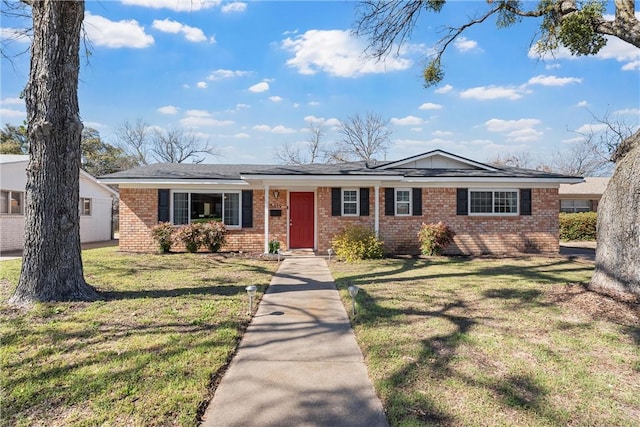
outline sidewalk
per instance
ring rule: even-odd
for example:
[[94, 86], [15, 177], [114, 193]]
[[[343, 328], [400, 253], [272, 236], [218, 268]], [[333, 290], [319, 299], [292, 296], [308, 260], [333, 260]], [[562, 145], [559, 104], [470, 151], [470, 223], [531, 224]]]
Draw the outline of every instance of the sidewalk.
[[265, 427], [270, 426], [382, 427], [387, 425], [381, 404], [374, 391], [348, 318], [324, 259], [317, 257], [295, 257], [285, 259], [273, 279], [240, 344], [239, 349], [223, 377], [203, 418], [202, 427], [251, 426]]

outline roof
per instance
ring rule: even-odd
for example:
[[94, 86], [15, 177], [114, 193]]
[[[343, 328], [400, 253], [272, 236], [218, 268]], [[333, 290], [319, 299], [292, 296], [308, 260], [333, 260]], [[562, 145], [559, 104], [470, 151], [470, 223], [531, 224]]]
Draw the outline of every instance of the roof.
[[560, 184], [559, 193], [560, 196], [567, 195], [585, 195], [602, 196], [611, 177], [585, 177], [583, 183], [569, 184]]
[[329, 178], [336, 179], [343, 177], [351, 179], [356, 178], [364, 180], [439, 181], [450, 179], [471, 178], [512, 179], [517, 180], [526, 179], [559, 182], [580, 182], [581, 178], [546, 172], [508, 167], [496, 167], [483, 164], [439, 150], [435, 150], [424, 154], [397, 161], [373, 162], [359, 161], [330, 164], [282, 165], [226, 164], [151, 164], [99, 177], [100, 182], [112, 184], [166, 182], [217, 183], [239, 183], [254, 180], [283, 179], [294, 179], [298, 180], [302, 177], [317, 179]]
[[22, 162], [26, 162], [30, 159], [28, 155], [3, 154], [0, 154], [0, 164], [5, 164]]

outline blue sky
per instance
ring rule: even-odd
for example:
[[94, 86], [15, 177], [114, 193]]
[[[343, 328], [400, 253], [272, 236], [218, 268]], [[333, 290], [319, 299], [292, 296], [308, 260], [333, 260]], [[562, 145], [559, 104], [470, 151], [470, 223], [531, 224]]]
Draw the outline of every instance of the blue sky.
[[[81, 116], [86, 125], [98, 129], [105, 140], [115, 144], [115, 130], [127, 120], [133, 122], [139, 118], [161, 128], [182, 128], [216, 145], [222, 156], [206, 160], [212, 163], [275, 163], [274, 152], [284, 144], [300, 145], [309, 137], [308, 124], [323, 122], [328, 130], [324, 140], [329, 146], [338, 139], [335, 124], [351, 115], [373, 113], [389, 120], [393, 140], [386, 159], [399, 159], [438, 148], [483, 162], [507, 153], [528, 152], [536, 160], [548, 161], [557, 151], [564, 152], [581, 137], [575, 131], [586, 131], [596, 123], [591, 114], [613, 117], [637, 126], [640, 122], [640, 50], [613, 38], [598, 56], [575, 58], [560, 50], [554, 58], [540, 59], [530, 49], [539, 22], [531, 19], [511, 28], [498, 30], [492, 21], [470, 29], [444, 55], [445, 79], [438, 87], [424, 89], [421, 77], [424, 60], [440, 37], [443, 25], [459, 25], [486, 8], [485, 1], [450, 1], [439, 15], [423, 13], [409, 43], [384, 63], [365, 62], [361, 55], [366, 42], [349, 34], [355, 19], [355, 1], [265, 1], [231, 2], [192, 0], [106, 0], [86, 2], [85, 28], [92, 54], [83, 60], [79, 90]], [[13, 58], [12, 63], [2, 58], [0, 109], [1, 123], [19, 124], [26, 117], [24, 103], [19, 97], [28, 77], [29, 54]], [[28, 40], [10, 38], [25, 22], [2, 17], [3, 50], [12, 53], [28, 49]]]

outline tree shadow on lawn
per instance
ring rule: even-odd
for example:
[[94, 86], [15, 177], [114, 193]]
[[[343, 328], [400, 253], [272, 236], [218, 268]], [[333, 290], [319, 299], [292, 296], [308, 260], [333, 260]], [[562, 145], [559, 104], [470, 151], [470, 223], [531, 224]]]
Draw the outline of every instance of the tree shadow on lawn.
[[[356, 285], [362, 285], [374, 283], [403, 282], [413, 282], [421, 280], [449, 278], [482, 277], [510, 277], [514, 280], [526, 280], [546, 284], [567, 282], [562, 275], [569, 273], [589, 272], [594, 270], [592, 265], [578, 264], [570, 260], [553, 258], [542, 264], [526, 266], [510, 263], [510, 260], [518, 260], [518, 258], [506, 258], [503, 265], [487, 265], [479, 267], [475, 264], [483, 261], [465, 257], [452, 257], [441, 260], [437, 259], [403, 259], [399, 266], [389, 271], [373, 271], [369, 273], [352, 275], [343, 277], [339, 280], [349, 282]], [[424, 269], [431, 266], [436, 266], [445, 268], [449, 267], [450, 272], [442, 273], [436, 272], [429, 274], [411, 275], [404, 277], [397, 277], [405, 272], [418, 269]], [[466, 265], [471, 265], [471, 270], [464, 269]]]
[[[403, 391], [406, 387], [412, 388], [409, 383], [430, 378], [436, 381], [458, 380], [474, 389], [490, 390], [490, 394], [499, 400], [501, 404], [542, 418], [544, 422], [559, 425], [566, 422], [561, 413], [557, 413], [546, 401], [547, 392], [541, 384], [534, 376], [524, 375], [510, 375], [499, 377], [481, 376], [477, 378], [457, 371], [450, 366], [456, 360], [459, 347], [470, 340], [469, 334], [484, 321], [496, 320], [476, 314], [473, 306], [461, 299], [456, 299], [435, 310], [399, 309], [381, 306], [364, 288], [358, 293], [362, 309], [356, 323], [369, 324], [372, 329], [388, 320], [392, 324], [399, 321], [394, 319], [418, 316], [424, 318], [424, 322], [430, 319], [442, 319], [455, 327], [450, 332], [421, 340], [421, 347], [417, 358], [407, 358], [408, 362], [378, 383], [389, 385], [386, 406], [391, 405], [389, 416], [392, 425], [414, 424], [447, 426], [461, 424], [462, 420], [457, 418], [453, 402], [451, 410], [442, 409], [442, 405], [424, 395], [417, 396], [415, 392], [407, 393]], [[500, 299], [518, 302], [509, 309], [524, 310], [532, 307], [549, 305], [539, 300], [540, 291], [514, 289], [492, 289], [485, 291], [481, 299]], [[474, 299], [471, 303], [475, 304], [479, 301]]]
[[99, 293], [106, 300], [141, 299], [152, 298], [167, 298], [194, 295], [211, 295], [232, 296], [246, 293], [246, 285], [210, 285], [212, 286], [185, 287], [170, 289], [141, 290], [119, 291], [103, 291]]

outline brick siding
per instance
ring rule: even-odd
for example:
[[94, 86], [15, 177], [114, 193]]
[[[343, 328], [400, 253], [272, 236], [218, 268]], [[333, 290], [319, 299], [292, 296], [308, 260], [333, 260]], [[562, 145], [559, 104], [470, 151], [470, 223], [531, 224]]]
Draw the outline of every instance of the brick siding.
[[[419, 252], [417, 233], [423, 222], [432, 223], [443, 221], [457, 233], [454, 242], [446, 251], [452, 254], [495, 254], [529, 252], [557, 253], [559, 249], [558, 231], [559, 223], [558, 214], [559, 206], [557, 189], [532, 188], [532, 216], [456, 216], [456, 188], [422, 188], [422, 216], [384, 216], [384, 189], [381, 187], [379, 209], [380, 238], [384, 241], [386, 253], [414, 254]], [[122, 188], [120, 192], [120, 250], [135, 252], [152, 252], [158, 250], [150, 234], [151, 227], [157, 223], [157, 190]], [[330, 246], [332, 238], [348, 224], [362, 224], [374, 229], [374, 191], [372, 187], [369, 192], [370, 216], [331, 216], [331, 188], [322, 187], [317, 189], [317, 237], [319, 253], [325, 253]], [[228, 244], [222, 248], [228, 251], [264, 252], [264, 190], [254, 190], [253, 205], [253, 228], [231, 229], [228, 236]], [[279, 240], [282, 249], [286, 249], [287, 235], [287, 191], [280, 188], [278, 198], [274, 200], [272, 188], [269, 209], [282, 209], [282, 216], [269, 216], [269, 240]], [[175, 245], [171, 250], [183, 250], [182, 245]]]

